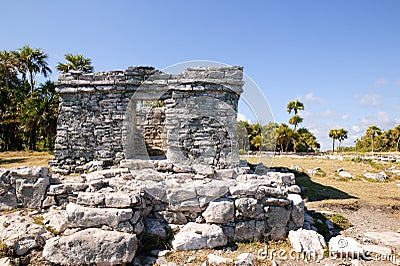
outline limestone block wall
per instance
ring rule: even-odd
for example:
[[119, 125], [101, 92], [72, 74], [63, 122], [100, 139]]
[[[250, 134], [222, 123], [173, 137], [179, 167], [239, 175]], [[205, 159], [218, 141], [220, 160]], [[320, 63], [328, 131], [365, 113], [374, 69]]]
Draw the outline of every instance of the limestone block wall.
[[[177, 75], [163, 73], [151, 67], [131, 67], [123, 71], [117, 71], [90, 73], [72, 72], [60, 76], [56, 85], [61, 98], [54, 158], [50, 164], [56, 172], [66, 173], [83, 171], [89, 162], [97, 161], [104, 167], [116, 165], [123, 159], [147, 159], [149, 155], [166, 155], [170, 161], [189, 167], [194, 164], [210, 165], [217, 168], [226, 168], [238, 166], [239, 160], [237, 144], [236, 114], [238, 101], [242, 91], [243, 81], [242, 67], [227, 67], [207, 67], [189, 68]], [[138, 108], [144, 101], [160, 101], [164, 104], [161, 109], [151, 108], [144, 111]]]

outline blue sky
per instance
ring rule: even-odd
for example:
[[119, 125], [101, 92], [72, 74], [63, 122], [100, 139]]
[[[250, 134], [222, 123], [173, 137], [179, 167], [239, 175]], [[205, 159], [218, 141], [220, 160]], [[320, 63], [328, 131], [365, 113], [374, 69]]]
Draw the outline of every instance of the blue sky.
[[[54, 68], [57, 62], [62, 61], [65, 53], [81, 53], [91, 58], [96, 71], [124, 69], [132, 65], [151, 65], [161, 69], [180, 62], [191, 60], [211, 60], [233, 65], [244, 65], [244, 71], [259, 87], [267, 98], [276, 122], [286, 122], [290, 118], [285, 109], [287, 102], [299, 98], [305, 105], [303, 126], [310, 128], [316, 135], [324, 150], [332, 146], [327, 134], [332, 127], [345, 127], [349, 132], [349, 139], [344, 143], [351, 146], [355, 138], [361, 136], [369, 124], [375, 124], [383, 129], [388, 129], [400, 123], [400, 1], [394, 0], [372, 1], [368, 0], [302, 1], [87, 1], [70, 0], [66, 1], [32, 1], [6, 0], [1, 3], [2, 15], [0, 19], [2, 30], [0, 37], [0, 49], [16, 49], [26, 44], [44, 49], [49, 56], [49, 64]], [[245, 107], [241, 106], [240, 112], [248, 118], [253, 119]], [[55, 69], [52, 80], [58, 78]]]

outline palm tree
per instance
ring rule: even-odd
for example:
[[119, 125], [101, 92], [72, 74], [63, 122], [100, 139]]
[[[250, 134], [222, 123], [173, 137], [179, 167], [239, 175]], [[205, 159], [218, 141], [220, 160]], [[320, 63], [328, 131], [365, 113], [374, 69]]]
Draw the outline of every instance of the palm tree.
[[400, 125], [399, 125], [393, 129], [393, 134], [396, 141], [396, 152], [400, 151], [399, 150], [400, 138]]
[[343, 129], [345, 128], [339, 128], [341, 129], [337, 129], [337, 138], [339, 141], [338, 151], [340, 149], [341, 143], [343, 140], [348, 138], [347, 133], [348, 133], [347, 130]]
[[71, 54], [67, 54], [66, 53], [65, 58], [68, 62], [67, 63], [63, 63], [59, 62], [56, 67], [59, 72], [63, 73], [67, 73], [71, 70], [80, 71], [87, 73], [93, 72], [93, 67], [91, 64], [91, 60], [90, 58], [86, 58], [81, 54], [77, 54], [75, 55]]
[[282, 153], [283, 152], [287, 152], [292, 139], [294, 134], [294, 131], [285, 124], [281, 124], [277, 129], [276, 131], [277, 137], [277, 143], [280, 145]]
[[378, 135], [382, 134], [382, 133], [381, 129], [374, 125], [370, 125], [366, 131], [366, 135], [371, 137], [371, 152], [374, 152], [374, 138]]
[[48, 55], [38, 48], [33, 49], [27, 45], [17, 50], [19, 51], [14, 53], [16, 58], [18, 62], [18, 68], [22, 75], [25, 81], [27, 74], [29, 77], [28, 82], [30, 89], [30, 94], [32, 95], [34, 89], [35, 83], [34, 79], [38, 73], [41, 73], [45, 78], [52, 72], [47, 63]]
[[299, 110], [304, 110], [304, 104], [298, 100], [297, 99], [293, 101], [290, 101], [287, 106], [287, 112], [290, 114], [293, 110], [296, 116]]
[[302, 119], [299, 115], [295, 115], [289, 120], [289, 124], [295, 125], [294, 126], [294, 131], [296, 131], [297, 125], [303, 122], [303, 117]]
[[333, 149], [332, 148], [333, 152], [335, 151], [334, 146], [335, 148], [335, 139], [338, 139], [338, 130], [336, 129], [331, 129], [329, 133], [329, 137], [332, 138], [333, 142], [333, 147], [332, 145]]

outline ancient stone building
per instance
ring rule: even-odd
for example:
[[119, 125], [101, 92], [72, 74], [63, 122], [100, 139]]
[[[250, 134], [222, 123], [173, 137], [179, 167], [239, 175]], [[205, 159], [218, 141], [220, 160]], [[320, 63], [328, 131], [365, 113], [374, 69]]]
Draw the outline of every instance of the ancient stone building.
[[244, 84], [242, 67], [218, 66], [220, 67], [208, 67], [188, 68], [178, 75], [167, 74], [150, 67], [130, 67], [124, 71], [117, 71], [90, 73], [72, 72], [60, 76], [57, 85], [61, 100], [54, 157], [51, 163], [54, 170], [61, 172], [76, 172], [82, 170], [90, 162], [96, 161], [104, 166], [118, 165], [122, 160], [145, 160], [164, 157], [183, 168], [195, 165], [204, 165], [222, 169], [236, 167], [239, 163], [237, 140], [236, 118], [238, 101]]

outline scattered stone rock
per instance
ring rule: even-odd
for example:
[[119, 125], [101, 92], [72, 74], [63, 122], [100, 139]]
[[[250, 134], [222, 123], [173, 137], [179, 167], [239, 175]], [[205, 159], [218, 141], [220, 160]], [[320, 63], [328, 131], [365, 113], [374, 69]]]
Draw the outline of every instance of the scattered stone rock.
[[220, 246], [226, 246], [228, 238], [223, 234], [222, 228], [217, 225], [213, 224], [212, 225], [206, 224], [199, 224], [191, 222], [183, 227], [178, 234], [176, 234], [172, 243], [173, 248], [177, 250], [193, 250], [205, 248], [212, 248]]
[[207, 223], [226, 223], [233, 222], [235, 213], [234, 212], [234, 206], [233, 202], [227, 199], [221, 199], [219, 200], [213, 201], [209, 203], [209, 205], [206, 210], [202, 214], [205, 219]]
[[364, 176], [366, 178], [376, 180], [382, 182], [386, 180], [387, 178], [387, 177], [386, 173], [382, 171], [383, 172], [377, 173], [365, 173]]
[[330, 255], [337, 255], [338, 257], [347, 258], [362, 258], [364, 251], [362, 245], [359, 243], [354, 239], [350, 237], [338, 236], [331, 238], [329, 242], [329, 249]]
[[256, 257], [253, 254], [249, 253], [242, 253], [240, 254], [239, 254], [235, 262], [235, 266], [254, 266], [256, 261]]
[[326, 247], [326, 243], [323, 236], [316, 232], [312, 230], [298, 229], [298, 230], [289, 232], [288, 237], [290, 241], [291, 245], [296, 252], [305, 252], [309, 254], [313, 254], [324, 255], [324, 248]]
[[217, 255], [211, 254], [209, 254], [207, 258], [208, 258], [208, 263], [211, 265], [219, 266], [220, 265], [228, 265], [233, 263], [233, 260], [230, 258], [225, 258]]
[[362, 249], [366, 252], [378, 254], [383, 255], [388, 255], [392, 254], [392, 252], [391, 248], [383, 246], [376, 245], [370, 244], [364, 244], [363, 246], [362, 244]]
[[290, 216], [291, 217], [293, 222], [298, 228], [303, 226], [304, 222], [304, 202], [299, 194], [288, 194], [288, 199], [292, 201], [292, 208]]
[[44, 246], [46, 240], [52, 236], [40, 225], [36, 224], [34, 220], [30, 217], [21, 215], [17, 213], [0, 216], [0, 239], [9, 247], [14, 250], [15, 254], [19, 256], [23, 255], [29, 252], [30, 250]]
[[56, 237], [49, 239], [44, 247], [43, 254], [44, 257], [51, 262], [63, 265], [77, 265], [88, 264], [111, 265], [127, 263], [131, 262], [135, 255], [137, 247], [137, 237], [133, 234], [123, 233], [114, 231], [112, 232], [96, 228], [90, 228], [75, 233], [68, 236]]
[[5, 266], [10, 266], [14, 265], [9, 257], [3, 257], [5, 258], [1, 258], [0, 261], [0, 265]]
[[343, 170], [343, 171], [338, 172], [339, 177], [346, 178], [354, 178], [354, 174], [353, 176], [352, 174], [348, 172]]

